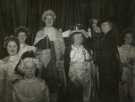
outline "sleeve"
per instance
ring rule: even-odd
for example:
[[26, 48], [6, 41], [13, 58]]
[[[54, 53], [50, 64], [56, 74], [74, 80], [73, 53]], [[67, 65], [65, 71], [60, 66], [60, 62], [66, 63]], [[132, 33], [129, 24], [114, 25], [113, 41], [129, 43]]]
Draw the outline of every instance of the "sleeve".
[[35, 38], [34, 43], [35, 46], [38, 41], [38, 39], [39, 39], [42, 32], [40, 31], [38, 31]]

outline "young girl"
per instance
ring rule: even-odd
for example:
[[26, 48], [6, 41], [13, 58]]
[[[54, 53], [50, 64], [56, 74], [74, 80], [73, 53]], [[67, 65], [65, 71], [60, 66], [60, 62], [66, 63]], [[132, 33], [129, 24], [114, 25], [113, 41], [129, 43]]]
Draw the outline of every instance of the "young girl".
[[22, 66], [23, 66], [22, 70], [24, 73], [24, 79], [19, 81], [20, 82], [15, 83], [14, 86], [13, 96], [14, 102], [49, 102], [49, 97], [48, 88], [44, 81], [37, 78], [36, 77], [35, 75], [37, 63], [36, 61], [37, 61], [34, 56], [33, 52], [26, 52], [22, 55], [21, 59], [22, 57]]
[[133, 32], [129, 31], [128, 31], [126, 32], [125, 33], [124, 40], [124, 44], [120, 47], [118, 48], [120, 56], [122, 68], [122, 72], [121, 85], [120, 83], [121, 87], [120, 86], [121, 90], [121, 101], [123, 102], [123, 100], [129, 100], [129, 96], [133, 98], [133, 102], [135, 102], [134, 95], [134, 91], [133, 93], [134, 89], [134, 67], [135, 59], [134, 61], [135, 57], [135, 48], [132, 43], [133, 43]]
[[72, 32], [71, 37], [72, 43], [70, 47], [70, 50], [65, 50], [68, 52], [65, 52], [65, 63], [69, 63], [66, 66], [66, 68], [67, 70], [69, 66], [68, 76], [69, 80], [69, 90], [70, 90], [69, 94], [71, 97], [70, 96], [70, 101], [77, 102], [77, 101], [82, 102], [88, 102], [90, 100], [91, 86], [91, 71], [93, 64], [92, 57], [89, 52], [85, 47], [83, 44], [84, 42], [86, 32], [85, 34], [84, 30], [76, 30]]

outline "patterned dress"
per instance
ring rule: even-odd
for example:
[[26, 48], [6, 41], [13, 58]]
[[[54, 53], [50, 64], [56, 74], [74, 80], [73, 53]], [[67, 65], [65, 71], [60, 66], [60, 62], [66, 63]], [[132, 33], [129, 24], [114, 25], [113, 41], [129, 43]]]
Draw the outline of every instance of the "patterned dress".
[[91, 77], [92, 73], [92, 69], [94, 68], [94, 64], [92, 60], [92, 57], [88, 52], [83, 46], [75, 47], [77, 46], [72, 45], [70, 55], [70, 63], [69, 72], [68, 76], [69, 74], [69, 79], [73, 86], [76, 86], [74, 87], [82, 89], [82, 98], [83, 102], [89, 102], [90, 100], [91, 93], [91, 89], [92, 85], [91, 87], [92, 79]]

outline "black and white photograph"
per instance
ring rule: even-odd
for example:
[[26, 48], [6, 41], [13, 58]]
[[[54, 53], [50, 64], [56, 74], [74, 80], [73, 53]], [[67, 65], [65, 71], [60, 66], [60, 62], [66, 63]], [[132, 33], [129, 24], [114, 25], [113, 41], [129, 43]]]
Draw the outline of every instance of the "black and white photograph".
[[135, 0], [0, 0], [0, 102], [135, 102]]

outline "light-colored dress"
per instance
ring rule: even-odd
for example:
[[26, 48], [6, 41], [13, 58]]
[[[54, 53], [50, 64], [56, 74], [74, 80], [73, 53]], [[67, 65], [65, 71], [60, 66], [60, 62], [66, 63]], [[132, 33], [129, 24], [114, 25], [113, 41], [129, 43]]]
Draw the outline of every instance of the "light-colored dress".
[[81, 85], [83, 88], [83, 100], [86, 102], [88, 102], [90, 99], [91, 93], [91, 89], [92, 85], [91, 87], [92, 80], [91, 76], [92, 74], [92, 70], [94, 66], [94, 64], [92, 60], [91, 61], [92, 57], [88, 52], [83, 46], [75, 47], [77, 46], [72, 45], [71, 51], [70, 54], [70, 61], [69, 76], [70, 81], [76, 85]]
[[44, 81], [36, 78], [31, 78], [33, 79], [25, 79], [21, 80], [14, 85], [14, 91], [13, 96], [14, 102], [49, 102], [49, 95], [48, 88]]
[[134, 89], [135, 85], [135, 77], [134, 75], [135, 67], [133, 66], [135, 62], [135, 47], [131, 45], [122, 45], [122, 46], [118, 48], [119, 53], [121, 62], [122, 64], [122, 81], [125, 83], [124, 88], [124, 92], [121, 93], [126, 95], [125, 96], [129, 93], [131, 94], [129, 95], [135, 96], [135, 87]]
[[69, 73], [70, 80], [74, 81], [72, 82], [78, 81], [82, 83], [84, 83], [81, 81], [84, 81], [84, 78], [88, 78], [84, 76], [88, 74], [86, 73], [89, 73], [90, 68], [88, 68], [86, 64], [87, 64], [86, 60], [89, 60], [89, 56], [90, 57], [86, 49], [83, 48], [83, 46], [81, 46], [78, 48], [74, 46], [72, 46], [72, 49], [70, 53], [70, 60], [71, 58]]
[[[34, 43], [35, 47], [37, 44], [39, 47], [39, 49], [37, 46], [37, 51], [39, 51], [38, 56], [38, 57], [43, 64], [43, 65], [46, 69], [45, 68], [46, 72], [42, 74], [46, 76], [42, 76], [47, 78], [45, 79], [47, 80], [49, 84], [48, 86], [52, 89], [56, 89], [57, 84], [58, 86], [58, 82], [59, 78], [61, 80], [60, 78], [65, 77], [64, 74], [65, 76], [64, 69], [64, 60], [63, 56], [64, 56], [65, 49], [64, 38], [63, 40], [62, 35], [56, 28], [52, 27], [44, 27], [44, 28], [37, 32]], [[44, 43], [39, 44], [42, 41], [46, 43], [42, 44]], [[62, 75], [59, 74], [62, 72]], [[43, 47], [40, 48], [40, 46], [41, 46]], [[53, 87], [55, 88], [51, 88]], [[59, 77], [60, 76], [62, 77]]]
[[13, 84], [16, 80], [21, 79], [21, 76], [17, 75], [15, 72], [16, 65], [18, 64], [19, 60], [19, 59], [18, 55], [14, 55], [16, 56], [12, 56], [4, 58], [0, 63], [0, 70], [1, 76], [0, 74], [1, 78], [0, 81], [1, 87], [2, 91], [1, 89], [0, 95], [2, 96], [1, 100], [2, 98], [2, 102], [12, 102], [12, 95], [13, 89], [12, 91], [13, 87]]

